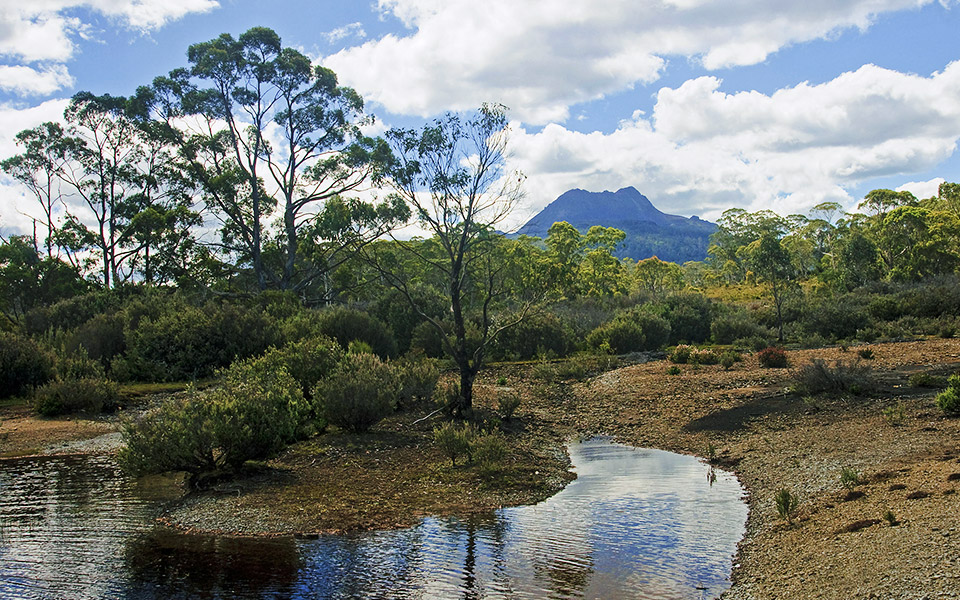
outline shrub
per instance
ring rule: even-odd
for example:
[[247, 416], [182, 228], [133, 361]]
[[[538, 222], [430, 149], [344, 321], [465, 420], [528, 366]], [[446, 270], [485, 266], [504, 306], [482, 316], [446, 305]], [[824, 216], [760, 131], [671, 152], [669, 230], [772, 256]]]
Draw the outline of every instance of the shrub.
[[29, 338], [12, 333], [0, 332], [0, 398], [19, 395], [30, 389], [46, 383], [53, 375], [53, 356], [41, 349], [34, 341]]
[[704, 342], [710, 337], [714, 311], [712, 303], [709, 299], [700, 294], [679, 294], [671, 296], [658, 304], [646, 306], [644, 310], [661, 317], [670, 325], [668, 342], [675, 344], [680, 342], [697, 343]]
[[519, 395], [513, 392], [498, 392], [497, 401], [498, 412], [504, 420], [510, 420], [519, 406], [521, 402]]
[[676, 365], [672, 365], [666, 370], [666, 374], [671, 376], [680, 375], [681, 371], [680, 367]]
[[572, 329], [557, 316], [551, 313], [536, 313], [528, 316], [519, 323], [501, 332], [497, 337], [491, 349], [491, 357], [495, 359], [528, 360], [540, 354], [548, 353], [559, 357], [568, 355], [575, 347], [575, 339]]
[[34, 410], [39, 414], [47, 417], [78, 412], [95, 413], [116, 410], [119, 399], [119, 391], [116, 383], [102, 378], [84, 378], [82, 379], [58, 380], [50, 382], [36, 390], [33, 400]]
[[434, 403], [442, 407], [453, 407], [458, 401], [461, 394], [459, 382], [451, 381], [444, 384], [439, 385], [435, 388], [433, 396]]
[[868, 348], [862, 348], [858, 350], [858, 356], [863, 359], [867, 360], [871, 360], [875, 358], [875, 354], [873, 350]]
[[668, 360], [676, 364], [687, 364], [690, 360], [691, 355], [695, 348], [689, 345], [682, 344], [676, 346], [670, 353], [668, 356]]
[[937, 405], [943, 412], [949, 415], [960, 415], [960, 375], [954, 374], [949, 377], [947, 389], [937, 395]]
[[336, 340], [342, 347], [347, 348], [352, 341], [356, 340], [368, 344], [375, 354], [382, 359], [397, 355], [397, 346], [392, 332], [388, 326], [365, 312], [344, 307], [336, 307], [316, 313], [313, 317], [314, 323], [314, 332], [328, 336]]
[[712, 350], [702, 349], [695, 349], [690, 356], [690, 362], [694, 364], [709, 365], [719, 364], [721, 356]]
[[785, 488], [781, 488], [776, 493], [774, 499], [777, 512], [780, 517], [790, 523], [796, 512], [799, 506], [799, 498]]
[[312, 401], [313, 390], [317, 383], [332, 372], [344, 357], [343, 351], [336, 342], [324, 336], [301, 340], [280, 348], [271, 348], [261, 357], [237, 362], [234, 366], [244, 365], [259, 377], [265, 377], [271, 372], [283, 369], [299, 384], [306, 400]]
[[64, 353], [57, 356], [55, 363], [55, 371], [57, 379], [66, 380], [72, 380], [90, 378], [96, 379], [105, 377], [105, 370], [100, 362], [89, 357], [82, 346], [72, 353]]
[[854, 488], [861, 483], [861, 476], [859, 472], [852, 468], [848, 467], [843, 467], [841, 471], [840, 480], [841, 485], [845, 488], [850, 489]]
[[740, 359], [740, 355], [733, 351], [726, 351], [721, 354], [720, 359], [720, 363], [724, 370], [730, 370], [737, 361], [738, 363]]
[[105, 366], [109, 365], [111, 360], [125, 351], [126, 347], [124, 328], [124, 320], [121, 314], [101, 314], [95, 316], [72, 331], [66, 341], [66, 350], [73, 352], [83, 349], [89, 357], [100, 362]]
[[881, 414], [888, 423], [894, 426], [898, 425], [906, 418], [905, 410], [902, 404], [898, 402], [898, 404], [885, 407], [882, 409]]
[[587, 338], [588, 345], [593, 348], [600, 348], [605, 342], [615, 354], [622, 354], [636, 351], [655, 350], [666, 344], [669, 338], [670, 326], [666, 320], [658, 316], [631, 311], [620, 314], [611, 321], [600, 326], [591, 332]]
[[716, 317], [711, 324], [711, 336], [715, 344], [731, 344], [739, 340], [756, 338], [767, 339], [772, 338], [772, 333], [766, 328], [754, 321], [748, 313], [739, 311]]
[[555, 381], [558, 377], [558, 372], [556, 366], [548, 360], [544, 359], [540, 359], [531, 369], [531, 374], [537, 379], [549, 383]]
[[922, 372], [911, 374], [908, 380], [910, 385], [914, 387], [928, 387], [932, 388], [945, 387], [947, 381], [945, 377], [933, 375], [933, 374]]
[[869, 369], [858, 362], [848, 362], [837, 360], [832, 367], [824, 360], [816, 358], [809, 363], [800, 368], [795, 376], [798, 386], [808, 394], [817, 394], [827, 392], [849, 392], [860, 394], [872, 388]]
[[489, 474], [497, 471], [501, 468], [502, 463], [508, 452], [508, 446], [505, 438], [500, 432], [496, 432], [474, 437], [470, 444], [473, 459], [478, 463], [481, 471]]
[[120, 452], [119, 458], [124, 468], [135, 474], [180, 470], [195, 474], [224, 469], [231, 470], [239, 468], [245, 461], [264, 458], [278, 451], [298, 437], [309, 413], [299, 383], [282, 368], [267, 373], [252, 361], [244, 361], [223, 372], [223, 385], [203, 393], [191, 390], [186, 396], [172, 399], [138, 419], [124, 422], [122, 432], [126, 445]]
[[393, 368], [372, 354], [357, 354], [346, 356], [328, 377], [320, 381], [314, 389], [313, 398], [318, 402], [326, 421], [346, 430], [359, 433], [367, 431], [391, 412], [398, 401], [398, 383]]
[[469, 425], [459, 426], [452, 422], [447, 422], [434, 429], [433, 433], [434, 441], [444, 455], [450, 458], [453, 466], [456, 466], [456, 460], [459, 456], [471, 454], [471, 444], [476, 434], [475, 430]]
[[398, 403], [400, 407], [409, 407], [418, 402], [423, 402], [429, 400], [433, 394], [439, 378], [439, 370], [434, 360], [419, 356], [415, 357], [409, 356], [395, 363], [395, 368], [399, 383]]
[[757, 355], [760, 366], [764, 368], [784, 368], [788, 367], [788, 360], [785, 350], [781, 347], [772, 346], [761, 350]]

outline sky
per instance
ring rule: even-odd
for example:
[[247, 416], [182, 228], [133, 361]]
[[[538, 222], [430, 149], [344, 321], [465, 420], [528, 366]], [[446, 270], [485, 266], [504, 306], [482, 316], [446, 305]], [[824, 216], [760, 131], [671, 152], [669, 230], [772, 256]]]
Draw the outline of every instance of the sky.
[[[392, 126], [415, 127], [448, 111], [469, 111], [488, 101], [507, 105], [511, 122], [509, 167], [524, 172], [526, 197], [506, 225], [517, 227], [567, 189], [612, 190], [633, 185], [665, 212], [715, 219], [727, 208], [772, 209], [782, 214], [803, 213], [822, 201], [835, 201], [852, 211], [867, 192], [877, 188], [906, 189], [921, 198], [935, 195], [940, 181], [960, 181], [960, 0], [593, 0], [589, 2], [570, 0], [272, 0], [0, 0], [0, 160], [18, 152], [13, 135], [47, 120], [60, 120], [68, 99], [78, 91], [125, 95], [174, 68], [186, 66], [186, 47], [226, 32], [237, 36], [254, 25], [276, 29], [285, 46], [296, 47], [360, 92], [382, 131]], [[35, 203], [9, 177], [0, 176], [0, 234], [28, 233]]]

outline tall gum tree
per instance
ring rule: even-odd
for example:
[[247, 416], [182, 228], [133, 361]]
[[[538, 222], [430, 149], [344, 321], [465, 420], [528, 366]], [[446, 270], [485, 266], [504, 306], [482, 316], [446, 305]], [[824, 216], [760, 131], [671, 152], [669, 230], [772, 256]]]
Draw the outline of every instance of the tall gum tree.
[[[460, 395], [450, 408], [456, 416], [468, 416], [472, 409], [473, 383], [485, 359], [487, 348], [503, 330], [520, 322], [541, 299], [542, 281], [525, 286], [533, 294], [516, 298], [510, 310], [497, 310], [510, 291], [517, 289], [510, 278], [532, 276], [529, 272], [518, 273], [502, 235], [494, 231], [522, 197], [523, 174], [506, 172], [505, 164], [509, 130], [504, 106], [484, 105], [467, 120], [451, 113], [418, 130], [394, 128], [387, 135], [396, 157], [389, 179], [398, 197], [404, 200], [421, 228], [431, 236], [426, 242], [394, 240], [405, 258], [388, 262], [385, 256], [369, 252], [367, 260], [376, 265], [384, 280], [401, 292], [422, 318], [436, 329], [446, 353], [452, 358], [459, 372]], [[424, 310], [416, 296], [415, 274], [402, 265], [410, 262], [443, 289], [448, 308], [447, 318], [440, 319]]]
[[[203, 185], [205, 201], [223, 223], [221, 248], [250, 263], [258, 290], [273, 288], [300, 292], [344, 262], [360, 246], [378, 238], [406, 215], [403, 205], [387, 202], [377, 205], [343, 197], [377, 181], [391, 154], [386, 141], [361, 135], [360, 126], [371, 121], [363, 115], [363, 99], [351, 88], [340, 86], [334, 71], [311, 64], [310, 59], [295, 49], [283, 47], [279, 36], [269, 28], [255, 27], [235, 38], [228, 34], [188, 47], [189, 69], [179, 69], [154, 81], [153, 88], [159, 115], [178, 130], [182, 152], [194, 177]], [[277, 234], [272, 236], [268, 219], [276, 210]], [[308, 253], [314, 260], [302, 260]]]

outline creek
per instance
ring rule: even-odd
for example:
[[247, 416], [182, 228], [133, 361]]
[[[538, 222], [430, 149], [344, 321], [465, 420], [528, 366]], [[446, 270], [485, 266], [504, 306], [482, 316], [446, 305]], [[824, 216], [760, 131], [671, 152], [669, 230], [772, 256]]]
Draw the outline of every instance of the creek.
[[467, 517], [428, 518], [408, 529], [323, 536], [314, 540], [187, 535], [156, 525], [154, 520], [180, 492], [170, 480], [162, 478], [134, 480], [123, 476], [111, 456], [48, 456], [0, 461], [0, 598], [345, 598], [558, 598], [631, 598], [654, 599], [714, 598], [728, 588], [732, 557], [744, 532], [747, 509], [742, 488], [732, 474], [711, 468], [694, 457], [616, 444], [602, 437], [570, 443], [568, 448], [577, 476], [564, 490], [537, 505], [505, 508], [491, 513]]

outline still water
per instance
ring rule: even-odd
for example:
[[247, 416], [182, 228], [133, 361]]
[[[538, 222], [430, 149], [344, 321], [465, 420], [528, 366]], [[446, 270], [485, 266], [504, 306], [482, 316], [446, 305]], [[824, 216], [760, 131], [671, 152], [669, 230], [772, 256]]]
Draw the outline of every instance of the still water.
[[598, 438], [568, 445], [578, 478], [556, 495], [535, 506], [508, 508], [472, 518], [429, 518], [409, 529], [323, 537], [317, 540], [253, 539], [183, 535], [155, 526], [153, 520], [171, 498], [173, 486], [156, 481], [135, 481], [122, 476], [110, 456], [52, 457], [0, 461], [0, 598], [439, 598], [634, 598], [655, 599], [714, 598], [727, 588], [732, 556], [744, 531], [747, 510], [740, 485], [731, 474], [711, 470], [695, 458], [656, 450], [636, 449]]

